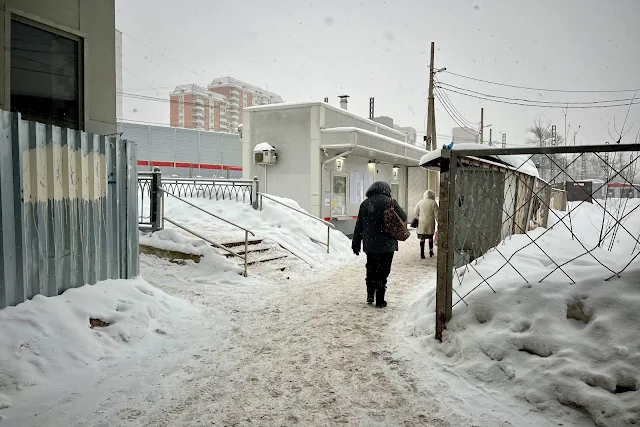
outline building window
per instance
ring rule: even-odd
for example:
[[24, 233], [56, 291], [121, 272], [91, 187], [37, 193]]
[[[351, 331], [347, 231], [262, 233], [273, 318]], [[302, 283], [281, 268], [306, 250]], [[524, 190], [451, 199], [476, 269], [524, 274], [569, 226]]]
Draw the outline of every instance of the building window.
[[37, 26], [31, 25], [19, 20], [11, 20], [10, 101], [11, 111], [20, 112], [25, 119], [80, 130], [83, 124], [82, 111], [81, 72], [82, 68], [81, 41], [79, 37], [64, 35], [56, 30], [49, 31]]

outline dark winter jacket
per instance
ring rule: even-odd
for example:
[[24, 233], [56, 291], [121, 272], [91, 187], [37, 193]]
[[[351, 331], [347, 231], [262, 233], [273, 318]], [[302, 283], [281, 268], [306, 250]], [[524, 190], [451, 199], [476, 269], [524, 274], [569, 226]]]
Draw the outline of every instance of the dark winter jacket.
[[[383, 232], [383, 212], [389, 207], [391, 199], [391, 189], [389, 184], [385, 182], [379, 181], [372, 184], [366, 193], [367, 199], [361, 204], [354, 232], [352, 243], [352, 247], [355, 252], [360, 252], [362, 243], [364, 253], [383, 253], [398, 251], [398, 241], [392, 237]], [[407, 218], [406, 214], [398, 205], [394, 200], [395, 210], [402, 220], [406, 222]]]

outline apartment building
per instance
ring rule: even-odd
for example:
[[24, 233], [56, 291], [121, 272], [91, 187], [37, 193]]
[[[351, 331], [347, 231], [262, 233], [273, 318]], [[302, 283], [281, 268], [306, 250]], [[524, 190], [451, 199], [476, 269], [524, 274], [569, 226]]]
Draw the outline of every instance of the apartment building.
[[219, 94], [225, 97], [228, 103], [227, 114], [227, 118], [230, 131], [235, 132], [242, 121], [244, 108], [254, 106], [282, 103], [283, 99], [278, 95], [261, 88], [230, 77], [215, 78], [208, 87], [209, 91]]
[[172, 127], [229, 132], [235, 131], [237, 125], [233, 128], [229, 126], [227, 107], [228, 103], [226, 98], [221, 94], [209, 91], [207, 88], [194, 84], [178, 85], [170, 95], [170, 124]]

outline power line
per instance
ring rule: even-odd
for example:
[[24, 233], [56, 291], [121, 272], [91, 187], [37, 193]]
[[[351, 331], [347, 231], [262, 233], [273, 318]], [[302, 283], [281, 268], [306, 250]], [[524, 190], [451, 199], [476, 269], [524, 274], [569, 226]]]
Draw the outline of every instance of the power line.
[[615, 99], [611, 100], [591, 101], [577, 101], [579, 102], [571, 101], [567, 102], [563, 101], [553, 101], [533, 100], [529, 99], [505, 97], [478, 92], [473, 90], [461, 87], [456, 86], [446, 83], [442, 82], [438, 82], [438, 84], [442, 85], [456, 89], [466, 91], [475, 94], [493, 98], [516, 101], [528, 102], [532, 103], [549, 104], [558, 105], [562, 107], [566, 107], [568, 105], [585, 105], [606, 104], [616, 102], [621, 102], [632, 101], [635, 99], [633, 98]]
[[444, 108], [447, 113], [455, 123], [467, 133], [471, 135], [475, 135], [467, 130], [467, 127], [459, 122], [455, 115], [450, 112], [448, 106], [447, 108], [447, 104], [443, 102], [442, 98], [438, 95], [438, 99]]
[[467, 93], [457, 91], [452, 89], [442, 87], [440, 88], [446, 91], [463, 95], [474, 98], [479, 99], [490, 101], [497, 103], [530, 107], [549, 108], [560, 108], [564, 107], [572, 109], [585, 109], [608, 108], [624, 106], [635, 105], [640, 104], [640, 100], [637, 102], [626, 103], [605, 105], [589, 105], [575, 106], [557, 105], [535, 104], [519, 102], [513, 102], [474, 95]]
[[[155, 97], [144, 95], [119, 91], [115, 93], [122, 95], [124, 97], [145, 100], [160, 102], [179, 104], [180, 102], [184, 105], [197, 105], [196, 101], [189, 101], [183, 100], [183, 101], [179, 101], [168, 99]], [[210, 107], [219, 109], [222, 106], [216, 105], [209, 105]]]
[[443, 72], [459, 77], [476, 81], [500, 86], [522, 89], [540, 91], [552, 92], [575, 93], [617, 93], [632, 92], [639, 91], [640, 88], [634, 89], [610, 90], [572, 90], [556, 89], [538, 88], [523, 86], [514, 85], [490, 81], [468, 76], [463, 75], [452, 72], [447, 70], [443, 70]]
[[[461, 120], [464, 123], [469, 127], [475, 130], [477, 130], [475, 128], [476, 124], [465, 118], [460, 112], [454, 105], [453, 103], [444, 91], [440, 91], [438, 87], [436, 85], [434, 88], [440, 97], [444, 98], [444, 100], [448, 103], [451, 108], [457, 115]], [[436, 82], [439, 84], [440, 83], [436, 78]]]
[[185, 66], [179, 62], [171, 58], [165, 54], [149, 46], [137, 39], [125, 33], [121, 33], [127, 37], [136, 42], [156, 53], [162, 56], [166, 59], [172, 62], [188, 71], [201, 78], [205, 81], [209, 80], [195, 71]]
[[[437, 97], [440, 102], [449, 116], [453, 119], [455, 123], [467, 133], [475, 137], [477, 135], [469, 131], [469, 126], [464, 124], [464, 118], [461, 124], [459, 120], [460, 119], [456, 119], [456, 115], [450, 111], [450, 107], [448, 105], [443, 99], [442, 92], [439, 91], [435, 85], [434, 88], [438, 97]], [[471, 128], [475, 133], [478, 130], [471, 127]], [[451, 106], [455, 109], [455, 108], [451, 102]]]
[[124, 119], [124, 118], [118, 121], [124, 124], [128, 123], [133, 124], [141, 124], [156, 125], [178, 129], [193, 130], [205, 132], [229, 133], [232, 134], [237, 135], [236, 133], [232, 132], [217, 131], [209, 129], [209, 130], [193, 128], [186, 128], [178, 126], [173, 126], [168, 123], [164, 123], [148, 121], [137, 120], [131, 119]]
[[152, 90], [156, 92], [156, 94], [160, 95], [160, 92], [155, 88], [154, 88], [144, 80], [132, 72], [121, 64], [122, 69], [126, 71], [134, 77], [146, 85]]

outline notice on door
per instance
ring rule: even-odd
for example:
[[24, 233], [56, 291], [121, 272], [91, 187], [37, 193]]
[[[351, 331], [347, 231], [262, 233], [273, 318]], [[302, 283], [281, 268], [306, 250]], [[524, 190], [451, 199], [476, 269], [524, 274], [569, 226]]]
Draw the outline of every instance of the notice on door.
[[325, 191], [324, 194], [324, 205], [326, 206], [330, 206], [331, 196], [331, 192], [329, 191]]

